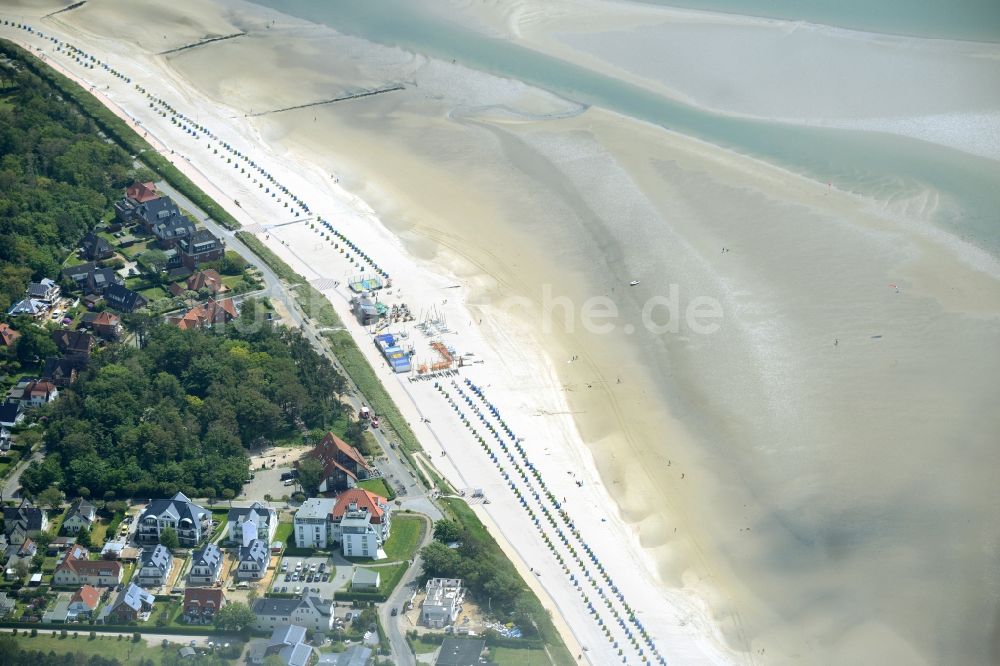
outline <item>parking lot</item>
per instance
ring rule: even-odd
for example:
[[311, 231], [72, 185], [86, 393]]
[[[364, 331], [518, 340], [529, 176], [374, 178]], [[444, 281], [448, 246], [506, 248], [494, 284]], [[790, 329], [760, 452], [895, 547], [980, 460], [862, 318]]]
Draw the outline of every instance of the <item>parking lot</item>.
[[[349, 566], [335, 567], [328, 557], [322, 556], [314, 557], [285, 557], [282, 561], [276, 574], [272, 592], [278, 592], [294, 594], [297, 587], [301, 591], [307, 587], [311, 589], [323, 599], [332, 599], [335, 591], [343, 588], [350, 579], [353, 568]], [[301, 562], [301, 568], [296, 568]], [[321, 566], [325, 568], [320, 572]]]
[[[285, 485], [281, 478], [281, 474], [290, 471], [293, 463], [309, 450], [307, 447], [279, 447], [269, 449], [263, 453], [252, 457], [250, 469], [254, 477], [243, 489], [237, 499], [253, 499], [260, 500], [270, 495], [273, 501], [279, 501], [282, 496], [291, 495], [300, 488], [296, 485]], [[266, 469], [260, 469], [263, 464]]]

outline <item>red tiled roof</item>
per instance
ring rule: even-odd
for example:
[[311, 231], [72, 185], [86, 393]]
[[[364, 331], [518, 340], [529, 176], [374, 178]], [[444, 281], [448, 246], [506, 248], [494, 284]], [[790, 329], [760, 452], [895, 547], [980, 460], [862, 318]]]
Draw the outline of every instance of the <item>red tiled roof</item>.
[[357, 504], [359, 509], [367, 510], [371, 517], [369, 522], [381, 524], [384, 512], [379, 503], [385, 504], [387, 499], [360, 488], [352, 488], [339, 495], [332, 514], [334, 520], [340, 520], [351, 504]]
[[222, 589], [216, 588], [189, 587], [185, 589], [183, 600], [183, 604], [185, 607], [191, 602], [197, 602], [200, 606], [204, 606], [210, 603], [214, 604], [216, 609], [220, 608], [224, 597]]
[[81, 547], [74, 547], [67, 554], [62, 562], [57, 569], [67, 568], [79, 575], [98, 576], [105, 575], [120, 576], [121, 572], [121, 565], [118, 561], [100, 560], [87, 560], [87, 551]]
[[98, 589], [88, 584], [85, 584], [72, 595], [71, 602], [82, 601], [86, 606], [92, 610], [96, 609], [100, 599], [101, 593]]
[[213, 269], [205, 269], [190, 276], [187, 281], [188, 290], [197, 291], [205, 287], [214, 293], [218, 293], [228, 291], [228, 289], [223, 283], [221, 275]]
[[139, 203], [144, 203], [160, 197], [157, 191], [155, 184], [151, 182], [146, 183], [135, 183], [126, 190], [126, 194], [127, 198], [137, 201]]
[[97, 315], [92, 321], [92, 325], [107, 326], [117, 326], [120, 322], [120, 318], [116, 315], [108, 311], [104, 311], [97, 314]]
[[0, 345], [5, 346], [10, 346], [21, 334], [6, 323], [0, 323]]
[[331, 432], [328, 432], [317, 448], [317, 451], [321, 449], [328, 455], [334, 455], [339, 451], [350, 458], [363, 467], [368, 468], [370, 466], [362, 454], [354, 447], [346, 443]]
[[171, 318], [171, 322], [183, 330], [220, 323], [225, 323], [239, 316], [234, 303], [231, 298], [218, 301], [211, 298], [205, 304], [196, 306], [178, 318]]

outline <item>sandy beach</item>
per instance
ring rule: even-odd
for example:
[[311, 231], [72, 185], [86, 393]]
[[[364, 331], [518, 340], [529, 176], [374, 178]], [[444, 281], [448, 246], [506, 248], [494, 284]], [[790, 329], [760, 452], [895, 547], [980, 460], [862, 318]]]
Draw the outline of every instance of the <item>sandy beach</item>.
[[[433, 463], [459, 489], [483, 488], [491, 504], [476, 507], [563, 622], [568, 642], [595, 664], [621, 662], [613, 641], [629, 645], [615, 614], [625, 612], [618, 598], [594, 612], [575, 583], [590, 566], [573, 561], [550, 522], [535, 527], [513, 490], [532, 495], [502, 450], [495, 464], [477, 439], [491, 437], [463, 395], [467, 378], [497, 406], [559, 503], [670, 663], [833, 663], [872, 660], [896, 663], [988, 663], [990, 627], [974, 621], [995, 611], [995, 530], [971, 529], [965, 522], [993, 524], [995, 448], [1000, 295], [1000, 265], [991, 252], [935, 223], [956, 203], [922, 183], [886, 181], [879, 197], [847, 192], [773, 165], [506, 78], [356, 38], [247, 4], [178, 2], [137, 9], [128, 2], [98, 1], [34, 24], [108, 62], [219, 138], [212, 141], [180, 131], [138, 91], [98, 69], [82, 69], [33, 36], [2, 30], [85, 82], [175, 155], [176, 162], [247, 227], [329, 297], [415, 429]], [[346, 281], [359, 270], [293, 204], [217, 148], [220, 141], [248, 156], [373, 257], [394, 279], [385, 301], [407, 304], [421, 319], [434, 312], [449, 331], [438, 338], [471, 358], [459, 377], [439, 380], [461, 412], [430, 382], [413, 382], [392, 374], [348, 311]], [[562, 3], [524, 21], [525, 2], [476, 11], [480, 27], [567, 58], [587, 50], [590, 66], [735, 114], [766, 115], [796, 106], [789, 96], [766, 108], [644, 78], [580, 35], [603, 16], [597, 3], [568, 23], [576, 37], [552, 36], [551, 23], [568, 15]], [[719, 303], [723, 316], [717, 331], [702, 334], [686, 320], [677, 330], [651, 331], [645, 305], [676, 287], [681, 311], [700, 297]], [[999, 106], [991, 87], [948, 107], [926, 95], [909, 100], [923, 116], [979, 107], [989, 127]], [[406, 89], [360, 100], [256, 117], [250, 114], [400, 81]], [[611, 331], [582, 325], [583, 306], [598, 296], [618, 308]], [[844, 104], [836, 118], [800, 113], [815, 122], [859, 123], [859, 111]], [[604, 26], [609, 31], [638, 27], [650, 14], [639, 10]], [[243, 37], [162, 55], [206, 36], [239, 33]], [[429, 338], [412, 326], [398, 328], [426, 359]], [[964, 70], [973, 82], [994, 65]]]

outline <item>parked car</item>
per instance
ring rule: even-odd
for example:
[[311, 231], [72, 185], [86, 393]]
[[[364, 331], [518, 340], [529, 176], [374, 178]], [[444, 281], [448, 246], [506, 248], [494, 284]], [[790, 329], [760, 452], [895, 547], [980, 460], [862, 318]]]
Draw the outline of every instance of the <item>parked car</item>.
[[323, 574], [322, 577], [322, 582], [328, 582], [329, 578], [329, 574]]
[[391, 616], [397, 616], [398, 614], [398, 608], [394, 607], [391, 611]]

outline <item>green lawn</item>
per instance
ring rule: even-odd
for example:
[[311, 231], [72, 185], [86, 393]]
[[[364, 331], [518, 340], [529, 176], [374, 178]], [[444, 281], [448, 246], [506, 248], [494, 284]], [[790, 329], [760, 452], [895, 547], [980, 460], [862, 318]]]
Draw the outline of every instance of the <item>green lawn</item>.
[[439, 649], [440, 645], [433, 643], [426, 643], [420, 640], [415, 640], [417, 641], [410, 640], [409, 643], [415, 654], [419, 655], [422, 654], [429, 654]]
[[416, 470], [417, 476], [424, 485], [430, 485], [422, 471], [413, 462], [411, 452], [421, 448], [409, 425], [388, 394], [369, 363], [347, 330], [325, 333], [338, 360], [364, 397], [373, 409], [394, 432], [401, 445], [402, 453]]
[[275, 535], [275, 540], [282, 542], [283, 545], [288, 546], [291, 540], [294, 529], [293, 523], [287, 522], [279, 522]]
[[93, 545], [94, 549], [100, 549], [106, 541], [108, 528], [108, 522], [101, 518], [98, 518], [91, 529], [91, 542]]
[[154, 286], [140, 291], [139, 293], [143, 295], [150, 302], [168, 297], [169, 294], [160, 286]]
[[377, 478], [357, 482], [358, 487], [383, 497], [391, 499], [393, 496], [384, 479]]
[[551, 666], [551, 661], [545, 651], [541, 649], [524, 649], [498, 647], [489, 649], [491, 660], [500, 666]]
[[389, 561], [405, 561], [411, 559], [416, 551], [425, 527], [425, 521], [420, 518], [397, 513], [391, 524], [390, 536], [384, 547], [387, 557]]
[[82, 629], [74, 640], [72, 630], [65, 639], [57, 635], [40, 634], [33, 638], [20, 632], [15, 638], [19, 647], [25, 650], [40, 650], [46, 653], [53, 651], [59, 654], [68, 654], [81, 653], [88, 657], [95, 655], [117, 659], [121, 664], [130, 663], [135, 664], [141, 659], [149, 659], [157, 664], [161, 663], [165, 651], [160, 647], [150, 647], [143, 641], [134, 644], [128, 637], [121, 640], [116, 636], [97, 634], [97, 638], [90, 640], [88, 629]]

